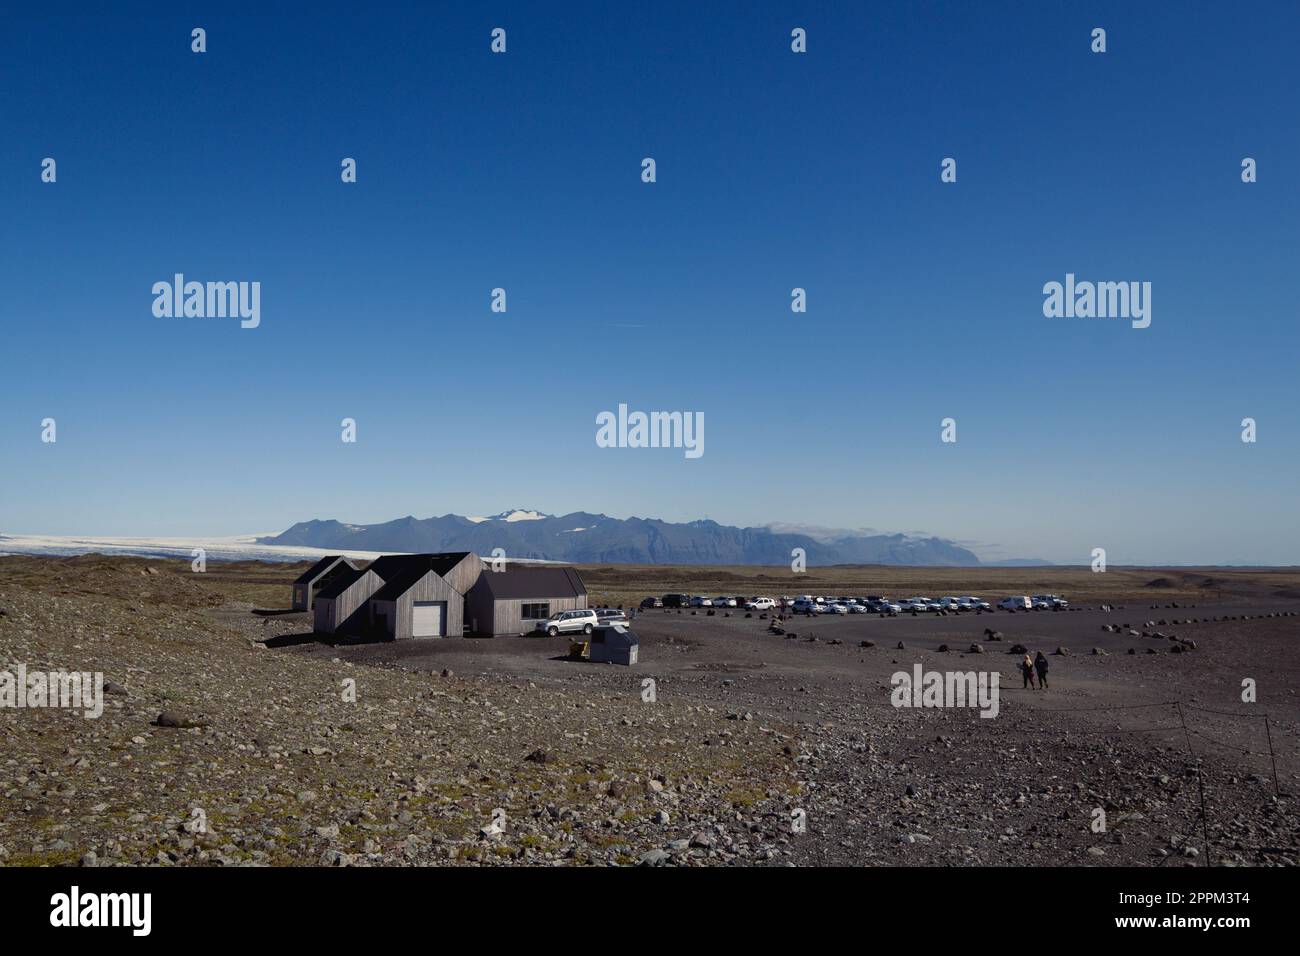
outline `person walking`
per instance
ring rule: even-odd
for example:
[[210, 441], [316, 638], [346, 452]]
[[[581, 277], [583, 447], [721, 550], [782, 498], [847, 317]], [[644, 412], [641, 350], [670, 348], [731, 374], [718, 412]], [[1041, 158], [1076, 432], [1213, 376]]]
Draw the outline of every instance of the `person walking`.
[[1033, 659], [1032, 660], [1027, 651], [1021, 663], [1022, 674], [1024, 681], [1023, 688], [1034, 688], [1034, 677], [1035, 671]]
[[1047, 676], [1048, 675], [1049, 663], [1047, 659], [1041, 651], [1038, 651], [1034, 663], [1034, 668], [1036, 669], [1039, 683], [1041, 689], [1047, 689], [1048, 685]]

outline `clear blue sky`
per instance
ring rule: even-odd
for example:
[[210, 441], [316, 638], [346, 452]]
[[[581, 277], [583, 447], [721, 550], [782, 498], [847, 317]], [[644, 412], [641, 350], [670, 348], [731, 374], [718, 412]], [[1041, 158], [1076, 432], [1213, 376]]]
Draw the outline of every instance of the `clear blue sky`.
[[[990, 557], [1033, 556], [1080, 564], [1100, 545], [1113, 563], [1300, 563], [1297, 256], [1300, 251], [1300, 8], [1294, 3], [752, 4], [127, 4], [86, 16], [9, 11], [0, 39], [0, 351], [0, 531], [174, 536], [272, 531], [314, 516], [359, 522], [517, 507], [757, 524], [775, 521], [938, 533]], [[234, 319], [156, 319], [150, 287], [179, 271], [191, 279], [261, 281], [261, 328], [244, 331]], [[1070, 272], [1082, 278], [1152, 282], [1152, 324], [1043, 317], [1041, 286]], [[597, 448], [595, 415], [618, 407], [704, 412], [706, 453]], [[490, 289], [507, 289], [509, 313], [489, 312]], [[342, 157], [357, 158], [359, 183], [340, 183]], [[793, 286], [808, 289], [808, 314], [790, 313]], [[488, 52], [494, 26], [509, 31], [506, 55]], [[1092, 27], [1108, 30], [1108, 53], [1089, 52]], [[208, 53], [190, 53], [192, 27], [207, 28]], [[789, 51], [794, 26], [808, 29], [808, 54]], [[338, 440], [343, 416], [358, 420], [356, 445]], [[943, 417], [958, 420], [958, 443], [939, 443]], [[945, 156], [958, 159], [958, 183], [938, 181]], [[1240, 442], [1244, 416], [1259, 421], [1258, 444]], [[58, 420], [58, 444], [40, 442], [42, 418]], [[1244, 156], [1258, 160], [1258, 183], [1240, 182]], [[656, 158], [658, 183], [639, 181], [644, 156]], [[45, 156], [57, 159], [58, 183], [39, 181]]]

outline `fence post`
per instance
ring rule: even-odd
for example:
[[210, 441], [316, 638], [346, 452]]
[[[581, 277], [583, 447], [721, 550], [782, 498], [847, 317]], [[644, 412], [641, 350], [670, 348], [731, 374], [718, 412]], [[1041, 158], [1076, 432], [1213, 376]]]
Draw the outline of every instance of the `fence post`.
[[[1208, 830], [1208, 822], [1205, 805], [1203, 781], [1203, 770], [1198, 761], [1196, 768], [1205, 846], [1206, 866], [1212, 865], [1211, 859], [1210, 840]], [[1176, 701], [1175, 703], [1185, 734], [1189, 755], [1194, 760], [1196, 759], [1192, 746], [1190, 735], [1181, 703]]]
[[1271, 733], [1268, 714], [1264, 714], [1264, 721], [1268, 743], [1270, 750], [1270, 756], [1272, 764], [1272, 769], [1275, 786], [1275, 796], [1280, 796], [1280, 787], [1278, 780], [1275, 753], [1271, 737]]

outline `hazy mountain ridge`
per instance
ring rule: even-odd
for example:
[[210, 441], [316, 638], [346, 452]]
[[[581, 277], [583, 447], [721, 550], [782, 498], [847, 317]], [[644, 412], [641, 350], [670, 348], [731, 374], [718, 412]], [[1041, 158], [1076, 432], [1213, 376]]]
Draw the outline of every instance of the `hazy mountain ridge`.
[[580, 511], [557, 516], [519, 510], [484, 519], [451, 514], [421, 519], [409, 516], [378, 524], [357, 526], [331, 519], [298, 522], [279, 535], [257, 538], [259, 544], [389, 552], [470, 551], [486, 556], [499, 547], [510, 557], [593, 563], [708, 565], [789, 565], [793, 548], [804, 548], [809, 566], [841, 564], [878, 564], [931, 566], [972, 566], [981, 564], [975, 553], [939, 537], [912, 537], [902, 534], [847, 534], [829, 539], [759, 527], [739, 528], [704, 519], [681, 524], [637, 517], [621, 519]]

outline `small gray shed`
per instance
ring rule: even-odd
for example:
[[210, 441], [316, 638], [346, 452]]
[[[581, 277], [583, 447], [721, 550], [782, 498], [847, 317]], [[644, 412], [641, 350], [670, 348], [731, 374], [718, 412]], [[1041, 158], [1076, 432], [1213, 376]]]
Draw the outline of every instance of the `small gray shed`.
[[599, 626], [595, 628], [589, 642], [589, 660], [593, 662], [605, 662], [630, 666], [638, 663], [639, 651], [639, 639], [635, 633], [620, 624]]

